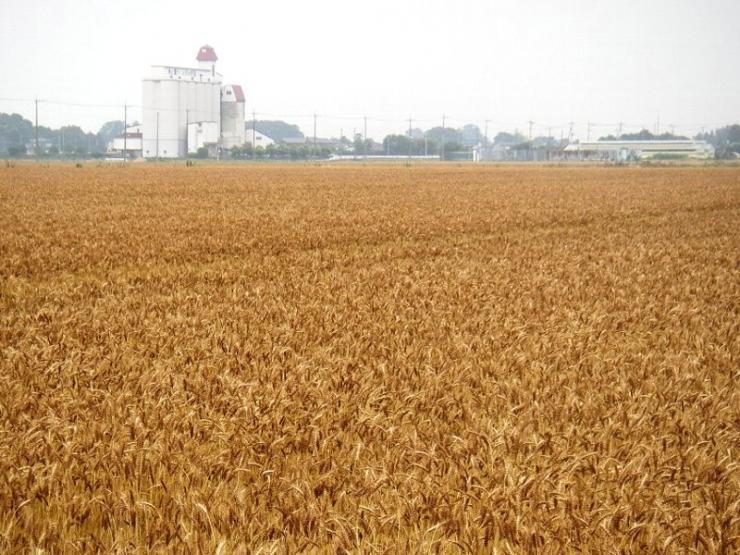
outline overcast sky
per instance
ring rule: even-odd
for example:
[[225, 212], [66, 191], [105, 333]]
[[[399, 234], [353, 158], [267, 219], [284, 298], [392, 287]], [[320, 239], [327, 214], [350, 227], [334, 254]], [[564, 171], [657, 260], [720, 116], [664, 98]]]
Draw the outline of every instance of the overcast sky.
[[[325, 136], [361, 130], [363, 113], [369, 116], [368, 134], [377, 138], [390, 131], [403, 132], [410, 116], [418, 127], [438, 126], [444, 113], [452, 126], [489, 121], [490, 133], [517, 128], [526, 133], [528, 119], [536, 122], [534, 132], [568, 133], [568, 122], [575, 121], [577, 134], [586, 139], [586, 121], [594, 122], [592, 137], [613, 132], [621, 120], [629, 130], [644, 126], [654, 129], [659, 117], [662, 129], [694, 133], [705, 127], [740, 121], [740, 0], [529, 0], [381, 0], [354, 2], [348, 0], [206, 1], [0, 0], [0, 111], [33, 115], [32, 103], [6, 99], [44, 99], [85, 104], [141, 104], [141, 79], [152, 64], [191, 65], [201, 44], [211, 44], [219, 55], [218, 70], [228, 82], [242, 84], [247, 95], [247, 111], [257, 110], [258, 118], [281, 118], [298, 124], [310, 135], [312, 113], [319, 113], [318, 135]], [[95, 132], [105, 120], [120, 119], [122, 110], [104, 107], [79, 107], [42, 103], [39, 123], [55, 127], [73, 122]], [[140, 108], [131, 108], [132, 117], [140, 116]]]

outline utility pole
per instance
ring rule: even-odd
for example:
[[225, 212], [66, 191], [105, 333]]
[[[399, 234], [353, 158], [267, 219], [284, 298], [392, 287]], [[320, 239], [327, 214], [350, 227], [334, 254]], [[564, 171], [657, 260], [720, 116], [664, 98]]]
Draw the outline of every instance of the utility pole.
[[411, 158], [412, 146], [412, 119], [413, 118], [409, 117], [408, 122], [409, 122], [408, 137], [408, 156], [409, 160]]
[[367, 158], [367, 116], [363, 116], [363, 154], [364, 158]]
[[532, 130], [533, 124], [534, 122], [530, 120], [529, 122], [528, 120], [529, 128], [529, 133], [528, 138], [530, 142], [532, 139]]
[[313, 115], [313, 141], [314, 147], [316, 146], [317, 136], [316, 137], [317, 121], [317, 116], [315, 112]]
[[186, 108], [186, 116], [185, 137], [185, 156], [187, 157], [189, 153], [189, 109]]
[[159, 111], [157, 111], [156, 114], [156, 133], [155, 137], [156, 155], [156, 159], [160, 158], [159, 157]]
[[623, 122], [619, 122], [618, 127], [618, 134], [617, 138], [620, 139], [621, 139], [623, 127]]
[[574, 122], [570, 121], [572, 122], [569, 122], [569, 126], [568, 143], [570, 143], [572, 142], [573, 134], [573, 128]]
[[253, 161], [256, 157], [256, 114], [254, 109], [253, 108], [252, 115], [253, 124], [252, 131], [252, 155]]
[[484, 130], [485, 128], [484, 135], [484, 145], [487, 146], [488, 144], [488, 129], [489, 121], [491, 120], [486, 119], [484, 123]]
[[[128, 104], [124, 103], [124, 131], [123, 129], [124, 137], [124, 145], [123, 154], [124, 162], [126, 162], [127, 158], [127, 105]], [[187, 125], [186, 128], [187, 130]]]
[[35, 150], [37, 159], [40, 153], [39, 150], [38, 125], [38, 98], [35, 98], [34, 102], [35, 104]]
[[442, 129], [440, 151], [440, 160], [444, 162], [445, 156], [445, 131], [446, 119], [446, 115], [443, 114], [442, 119]]
[[590, 121], [587, 124], [587, 140], [591, 141], [590, 140], [591, 130], [591, 125], [592, 125]]

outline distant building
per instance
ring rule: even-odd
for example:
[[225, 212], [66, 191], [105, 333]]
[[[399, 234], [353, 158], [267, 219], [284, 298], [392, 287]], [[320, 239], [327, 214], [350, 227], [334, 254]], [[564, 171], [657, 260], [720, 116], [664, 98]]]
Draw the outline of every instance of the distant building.
[[[143, 80], [143, 112], [142, 155], [148, 158], [172, 158], [183, 157], [190, 153], [195, 153], [206, 144], [213, 145], [213, 150], [244, 144], [244, 93], [239, 85], [222, 85], [222, 75], [216, 72], [217, 55], [211, 46], [205, 45], [199, 49], [197, 57], [198, 68], [170, 66], [152, 66], [151, 74]], [[214, 142], [212, 128], [217, 128], [217, 135]], [[201, 137], [194, 142], [190, 140], [191, 136]], [[191, 128], [191, 123], [200, 125]]]
[[291, 146], [298, 146], [307, 144], [308, 139], [303, 137], [284, 137], [280, 142], [280, 143]]
[[130, 159], [140, 158], [142, 155], [142, 136], [143, 126], [137, 123], [127, 127], [124, 132], [112, 138], [107, 145], [106, 150], [107, 154], [112, 155], [124, 156], [124, 148], [126, 153], [126, 157]]
[[589, 160], [607, 160], [616, 161], [662, 159], [709, 159], [714, 158], [714, 147], [705, 141], [691, 140], [614, 140], [610, 141], [592, 141], [569, 144], [564, 150], [565, 155], [570, 159]]
[[342, 149], [344, 146], [343, 142], [339, 139], [333, 138], [324, 138], [318, 137], [314, 139], [313, 137], [286, 137], [279, 141], [282, 144], [289, 146], [311, 146], [324, 147], [332, 149]]
[[513, 161], [543, 162], [558, 159], [562, 150], [556, 146], [536, 146], [532, 143], [524, 143], [516, 145], [494, 143], [487, 145], [476, 145], [472, 150], [472, 161], [494, 161], [498, 162]]
[[200, 149], [205, 148], [208, 150], [208, 156], [214, 157], [218, 154], [220, 131], [218, 123], [214, 121], [205, 121], [201, 122], [193, 122], [188, 124], [187, 129], [188, 154], [196, 154]]
[[245, 143], [253, 144], [251, 145], [255, 148], [260, 147], [266, 147], [270, 145], [274, 145], [276, 142], [270, 137], [261, 132], [254, 129], [246, 129], [245, 134]]
[[241, 86], [237, 85], [226, 85], [222, 87], [221, 96], [221, 146], [227, 150], [234, 146], [242, 146], [245, 142], [245, 97]]
[[[38, 138], [38, 146], [39, 154], [48, 154], [51, 148], [57, 144], [51, 140], [44, 138]], [[25, 145], [26, 153], [35, 153], [36, 147], [36, 143], [34, 139]]]

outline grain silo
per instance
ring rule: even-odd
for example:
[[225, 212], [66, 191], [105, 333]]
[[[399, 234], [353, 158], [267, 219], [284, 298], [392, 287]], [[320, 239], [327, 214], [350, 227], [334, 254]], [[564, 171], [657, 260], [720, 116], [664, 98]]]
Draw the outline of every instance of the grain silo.
[[245, 97], [241, 86], [231, 84], [222, 86], [221, 97], [221, 147], [228, 150], [234, 146], [241, 146], [245, 144]]
[[213, 48], [207, 45], [200, 48], [197, 56], [198, 68], [172, 66], [153, 66], [149, 77], [143, 78], [143, 156], [149, 158], [159, 157], [170, 158], [184, 157], [187, 153], [197, 150], [188, 146], [188, 125], [192, 123], [200, 123], [220, 130], [221, 124], [221, 88], [222, 76], [215, 71], [217, 57]]

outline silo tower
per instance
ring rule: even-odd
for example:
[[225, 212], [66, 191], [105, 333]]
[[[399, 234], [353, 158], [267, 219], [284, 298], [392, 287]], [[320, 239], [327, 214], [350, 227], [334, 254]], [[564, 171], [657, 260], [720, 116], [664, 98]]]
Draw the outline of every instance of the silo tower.
[[245, 96], [241, 86], [234, 84], [223, 85], [221, 91], [221, 147], [229, 149], [235, 146], [241, 146], [246, 142], [245, 125]]
[[[199, 50], [197, 57], [198, 68], [175, 66], [152, 66], [150, 74], [142, 80], [143, 90], [143, 157], [148, 158], [173, 158], [182, 157], [197, 150], [203, 146], [215, 148], [220, 139], [221, 119], [221, 89], [222, 77], [214, 70], [217, 57], [213, 48], [207, 45]], [[190, 141], [189, 127], [196, 125], [201, 132], [197, 137]]]

